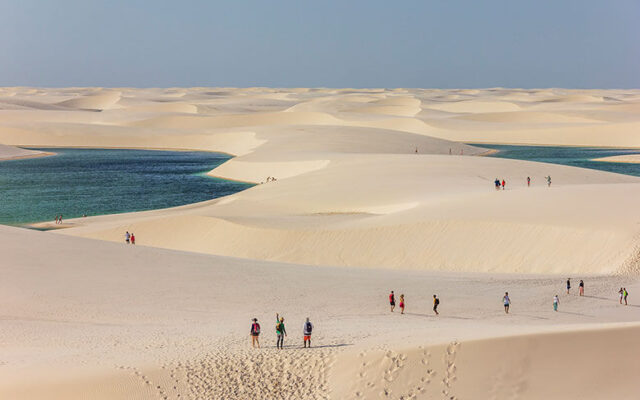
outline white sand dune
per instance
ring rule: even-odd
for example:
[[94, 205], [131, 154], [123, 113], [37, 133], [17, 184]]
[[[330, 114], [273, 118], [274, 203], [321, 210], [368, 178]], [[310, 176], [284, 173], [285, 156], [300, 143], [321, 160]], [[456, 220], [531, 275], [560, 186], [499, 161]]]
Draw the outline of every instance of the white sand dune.
[[[228, 197], [169, 209], [66, 220], [65, 228], [47, 233], [0, 226], [0, 275], [0, 399], [261, 398], [322, 399], [331, 398], [523, 398], [629, 398], [638, 391], [637, 370], [639, 312], [633, 300], [640, 291], [640, 213], [635, 201], [640, 195], [640, 178], [558, 165], [485, 157], [482, 142], [625, 147], [640, 148], [640, 92], [636, 90], [493, 89], [453, 90], [392, 89], [150, 88], [6, 88], [0, 92], [0, 144], [0, 158], [24, 153], [14, 146], [70, 146], [224, 151], [237, 156], [208, 173], [214, 176], [258, 183], [277, 178]], [[285, 314], [290, 335], [283, 351], [273, 349], [275, 311]], [[248, 324], [255, 315], [262, 321], [264, 350], [248, 348]], [[389, 289], [407, 295], [407, 315], [390, 314], [386, 301]], [[313, 350], [299, 349], [302, 323], [308, 315], [316, 325]], [[563, 288], [565, 278], [586, 279], [588, 296], [566, 295]], [[620, 286], [629, 288], [632, 302], [627, 308], [616, 301]], [[507, 289], [513, 297], [512, 314], [504, 315], [500, 300]], [[436, 318], [429, 310], [434, 292], [442, 298], [442, 315]], [[135, 232], [138, 246], [122, 244], [126, 230]], [[552, 312], [551, 300], [556, 293], [561, 297], [560, 312]], [[493, 189], [495, 178], [507, 180], [505, 191]], [[52, 229], [51, 221], [37, 226]]]
[[612, 156], [593, 159], [592, 161], [608, 162], [621, 163], [640, 163], [640, 154], [630, 154], [626, 155]]
[[0, 160], [4, 160], [17, 159], [38, 157], [48, 155], [49, 153], [34, 150], [24, 149], [17, 147], [4, 145], [0, 144]]

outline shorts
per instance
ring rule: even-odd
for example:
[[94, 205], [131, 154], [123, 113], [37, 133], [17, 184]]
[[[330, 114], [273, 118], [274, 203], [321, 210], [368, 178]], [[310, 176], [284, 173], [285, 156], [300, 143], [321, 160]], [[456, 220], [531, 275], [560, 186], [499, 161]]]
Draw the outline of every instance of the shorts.
[[302, 340], [306, 341], [310, 341], [311, 337], [311, 335], [304, 335], [304, 339]]
[[261, 334], [258, 333], [252, 333], [251, 336], [257, 337]]
[[438, 305], [434, 305], [433, 307], [433, 311], [437, 311]]
[[396, 305], [394, 301], [390, 302], [391, 307], [392, 306], [395, 306]]

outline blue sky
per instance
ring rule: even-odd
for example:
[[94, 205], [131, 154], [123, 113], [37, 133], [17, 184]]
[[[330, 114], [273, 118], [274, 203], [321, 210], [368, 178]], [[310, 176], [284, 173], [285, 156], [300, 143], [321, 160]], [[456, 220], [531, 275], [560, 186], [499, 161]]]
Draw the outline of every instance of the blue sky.
[[472, 0], [324, 1], [231, 0], [226, 2], [208, 1], [65, 1], [0, 0], [0, 86], [123, 86], [146, 87], [195, 86], [354, 87], [420, 87], [424, 88], [495, 87], [640, 88], [640, 0], [593, 1], [589, 0], [517, 1]]

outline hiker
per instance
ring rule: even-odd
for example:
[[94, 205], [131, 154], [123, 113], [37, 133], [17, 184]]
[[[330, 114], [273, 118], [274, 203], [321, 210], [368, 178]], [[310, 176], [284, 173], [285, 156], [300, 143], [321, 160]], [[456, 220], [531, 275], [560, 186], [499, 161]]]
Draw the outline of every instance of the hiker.
[[500, 189], [500, 182], [497, 177], [494, 182], [495, 186], [495, 189], [498, 190]]
[[628, 305], [627, 299], [628, 295], [628, 292], [626, 288], [623, 288], [623, 297], [625, 305]]
[[260, 348], [259, 340], [260, 330], [260, 325], [258, 322], [257, 318], [253, 318], [253, 322], [251, 326], [250, 335], [252, 339], [252, 347], [254, 348], [256, 347]]
[[527, 177], [527, 186], [530, 187], [531, 178], [529, 177]]
[[583, 280], [580, 280], [579, 287], [579, 296], [584, 296], [584, 284]]
[[135, 237], [134, 233], [131, 233], [130, 238], [131, 244], [134, 245], [135, 245]]
[[619, 303], [622, 304], [624, 293], [623, 288], [621, 287], [618, 293], [619, 293]]
[[550, 175], [546, 177], [547, 183], [549, 188], [551, 185], [551, 179]]
[[284, 318], [279, 316], [279, 314], [276, 314], [276, 318], [277, 322], [276, 326], [277, 342], [277, 348], [282, 349], [284, 344], [284, 337], [287, 335], [284, 323]]
[[509, 313], [510, 301], [510, 300], [508, 292], [505, 292], [505, 294], [503, 298], [503, 302], [505, 310], [506, 315], [507, 314]]
[[433, 310], [436, 315], [439, 315], [439, 313], [437, 310], [438, 307], [440, 302], [439, 298], [434, 293], [433, 298]]
[[308, 342], [308, 346], [310, 349], [311, 345], [311, 336], [313, 328], [313, 324], [310, 322], [309, 317], [307, 317], [303, 329], [303, 337], [304, 347], [306, 348]]
[[131, 236], [129, 232], [127, 231], [125, 234], [125, 240], [127, 244], [130, 244], [130, 236]]
[[391, 291], [390, 296], [389, 294], [389, 299], [391, 312], [393, 312], [395, 307], [395, 298], [394, 291]]
[[558, 295], [555, 295], [553, 301], [553, 305], [554, 311], [558, 312], [559, 299]]
[[570, 278], [568, 278], [566, 282], [567, 295], [568, 294], [570, 294], [571, 285], [570, 280]]
[[399, 307], [401, 308], [401, 314], [404, 314], [405, 303], [404, 300], [404, 294], [401, 294], [400, 297]]
[[504, 179], [503, 179], [501, 183], [502, 185], [502, 190], [505, 190], [505, 187], [506, 183]]

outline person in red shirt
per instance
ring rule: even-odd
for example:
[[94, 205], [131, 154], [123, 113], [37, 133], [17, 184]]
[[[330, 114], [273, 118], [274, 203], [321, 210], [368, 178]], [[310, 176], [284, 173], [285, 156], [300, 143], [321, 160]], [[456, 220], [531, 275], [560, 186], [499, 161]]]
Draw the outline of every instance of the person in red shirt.
[[393, 312], [395, 307], [395, 298], [394, 291], [391, 291], [390, 296], [389, 294], [389, 299], [391, 312]]
[[505, 190], [505, 187], [506, 183], [504, 179], [503, 179], [501, 183], [502, 185], [502, 190]]
[[135, 236], [132, 232], [130, 238], [131, 244], [135, 245]]

